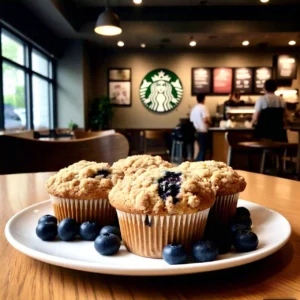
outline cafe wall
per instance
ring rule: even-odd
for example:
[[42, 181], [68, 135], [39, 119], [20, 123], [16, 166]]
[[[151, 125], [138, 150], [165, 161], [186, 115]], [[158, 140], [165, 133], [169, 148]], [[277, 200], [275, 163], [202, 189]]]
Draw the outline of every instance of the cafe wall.
[[[89, 45], [87, 49], [91, 67], [92, 89], [91, 93], [94, 97], [107, 94], [107, 69], [115, 67], [118, 68], [132, 68], [132, 107], [116, 107], [113, 122], [113, 128], [171, 128], [175, 126], [179, 123], [179, 119], [188, 117], [190, 110], [196, 103], [196, 99], [191, 94], [191, 69], [194, 67], [249, 67], [272, 66], [272, 60], [275, 53], [239, 52], [233, 52], [219, 51], [214, 53], [202, 52], [192, 52], [173, 50], [173, 51], [164, 49], [155, 51], [129, 51], [125, 49], [112, 50], [105, 53], [101, 52], [97, 47]], [[162, 114], [153, 113], [145, 108], [140, 99], [139, 92], [139, 86], [144, 76], [150, 71], [159, 68], [165, 68], [175, 72], [182, 82], [184, 91], [182, 100], [179, 106], [174, 110], [168, 113]], [[217, 104], [222, 103], [229, 98], [226, 96], [207, 96], [206, 103], [211, 114], [215, 114]], [[300, 87], [299, 81], [294, 81], [293, 85], [296, 89]], [[257, 100], [257, 96], [249, 96], [253, 101]], [[241, 98], [247, 101], [248, 95]]]

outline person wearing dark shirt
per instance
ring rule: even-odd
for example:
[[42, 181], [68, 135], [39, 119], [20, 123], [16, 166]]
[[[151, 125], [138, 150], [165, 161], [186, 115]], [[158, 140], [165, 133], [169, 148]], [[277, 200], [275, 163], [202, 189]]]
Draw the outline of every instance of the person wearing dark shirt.
[[227, 119], [226, 115], [226, 111], [228, 107], [233, 107], [244, 106], [245, 104], [246, 103], [242, 100], [240, 100], [240, 93], [236, 92], [229, 94], [229, 100], [225, 101], [224, 104], [224, 117], [225, 121]]

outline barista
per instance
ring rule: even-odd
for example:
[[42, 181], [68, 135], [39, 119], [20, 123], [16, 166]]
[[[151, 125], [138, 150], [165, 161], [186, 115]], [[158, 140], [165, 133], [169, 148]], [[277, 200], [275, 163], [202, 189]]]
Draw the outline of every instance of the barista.
[[225, 121], [227, 119], [226, 115], [226, 111], [228, 107], [233, 107], [244, 106], [245, 104], [246, 103], [242, 100], [240, 100], [240, 93], [238, 92], [234, 92], [229, 95], [229, 99], [228, 100], [224, 102], [224, 117]]

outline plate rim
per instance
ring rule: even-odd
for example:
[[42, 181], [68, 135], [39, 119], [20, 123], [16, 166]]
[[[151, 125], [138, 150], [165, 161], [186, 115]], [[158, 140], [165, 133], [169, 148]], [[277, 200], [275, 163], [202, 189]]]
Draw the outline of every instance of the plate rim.
[[[17, 218], [27, 211], [39, 206], [44, 205], [52, 201], [50, 200], [42, 201], [27, 207], [12, 216], [5, 225], [5, 235], [7, 240], [15, 249], [28, 256], [37, 260], [50, 264], [71, 269], [96, 273], [115, 275], [134, 276], [161, 276], [180, 275], [207, 272], [225, 269], [247, 264], [264, 258], [276, 252], [286, 244], [291, 236], [292, 229], [288, 220], [281, 214], [269, 208], [253, 202], [241, 199], [238, 200], [238, 205], [244, 202], [268, 210], [282, 219], [286, 223], [288, 230], [286, 236], [279, 242], [275, 246], [259, 249], [254, 252], [249, 252], [249, 256], [244, 256], [230, 257], [230, 261], [227, 259], [210, 262], [200, 263], [194, 263], [178, 265], [169, 265], [150, 268], [136, 266], [132, 268], [126, 266], [126, 268], [119, 265], [109, 265], [101, 263], [96, 263], [65, 258], [45, 253], [31, 248], [23, 244], [14, 238], [10, 230], [10, 228]], [[152, 258], [144, 258], [148, 260]]]

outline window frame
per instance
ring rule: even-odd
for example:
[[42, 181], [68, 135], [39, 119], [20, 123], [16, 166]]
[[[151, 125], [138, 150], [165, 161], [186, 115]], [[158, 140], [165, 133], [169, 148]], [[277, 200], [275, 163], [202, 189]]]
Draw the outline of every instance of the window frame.
[[[49, 129], [55, 129], [57, 120], [56, 111], [56, 91], [57, 87], [56, 82], [56, 60], [53, 56], [16, 32], [6, 26], [0, 21], [0, 130], [5, 130], [4, 102], [3, 79], [3, 63], [5, 63], [20, 70], [24, 71], [25, 98], [26, 116], [26, 126], [25, 130], [35, 130], [33, 122], [33, 92], [32, 79], [34, 75], [41, 79], [46, 81], [48, 85], [48, 98], [49, 120]], [[7, 33], [9, 37], [23, 44], [24, 48], [24, 66], [12, 60], [2, 56], [2, 32]], [[32, 52], [34, 51], [48, 60], [48, 77], [32, 70]], [[50, 68], [52, 69], [50, 73]]]

